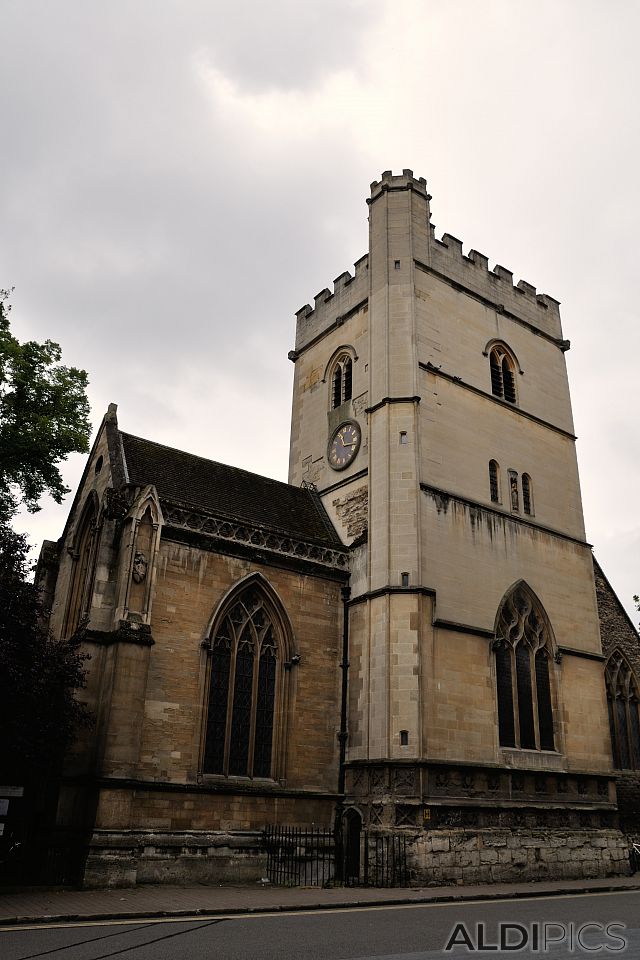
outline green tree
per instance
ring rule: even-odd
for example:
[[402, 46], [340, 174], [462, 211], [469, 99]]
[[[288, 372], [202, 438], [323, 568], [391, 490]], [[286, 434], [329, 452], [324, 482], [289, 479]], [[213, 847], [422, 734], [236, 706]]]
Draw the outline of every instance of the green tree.
[[69, 640], [56, 640], [41, 623], [38, 590], [27, 578], [30, 570], [26, 537], [13, 531], [8, 524], [0, 524], [0, 732], [0, 769], [2, 777], [18, 783], [27, 783], [54, 775], [59, 771], [63, 756], [77, 728], [88, 719], [87, 708], [74, 697], [74, 691], [83, 686], [85, 678], [83, 664], [86, 657], [80, 653], [77, 644]]
[[8, 291], [0, 291], [0, 522], [5, 522], [13, 516], [22, 502], [30, 512], [38, 511], [38, 499], [47, 491], [59, 504], [68, 490], [63, 483], [58, 464], [73, 452], [88, 452], [90, 435], [89, 406], [86, 395], [87, 375], [85, 371], [62, 365], [60, 345], [49, 340], [40, 344], [31, 340], [21, 344], [10, 332]]

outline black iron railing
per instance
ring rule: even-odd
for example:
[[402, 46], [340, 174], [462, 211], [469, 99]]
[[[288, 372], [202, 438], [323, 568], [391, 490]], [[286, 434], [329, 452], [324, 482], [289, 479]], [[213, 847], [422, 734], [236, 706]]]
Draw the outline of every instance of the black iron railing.
[[380, 833], [363, 830], [356, 837], [343, 841], [342, 833], [316, 827], [307, 829], [284, 826], [267, 826], [263, 835], [267, 858], [267, 877], [272, 884], [291, 886], [330, 886], [334, 885], [388, 887], [407, 886], [409, 881], [407, 866], [407, 844], [405, 835]]
[[267, 854], [267, 876], [272, 884], [288, 886], [329, 886], [335, 879], [335, 838], [332, 830], [317, 828], [305, 829], [283, 826], [267, 826], [264, 832], [264, 842]]

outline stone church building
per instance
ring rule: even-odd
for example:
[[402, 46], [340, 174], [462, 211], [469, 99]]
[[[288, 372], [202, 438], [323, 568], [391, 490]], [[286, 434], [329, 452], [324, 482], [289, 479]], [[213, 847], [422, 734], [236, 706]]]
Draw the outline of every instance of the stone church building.
[[559, 303], [476, 252], [448, 234], [436, 240], [426, 183], [407, 170], [397, 177], [386, 171], [370, 188], [368, 253], [298, 313], [288, 485], [136, 437], [120, 429], [113, 404], [103, 420], [60, 541], [44, 545], [39, 571], [57, 636], [79, 634], [89, 655], [86, 697], [95, 718], [68, 760], [59, 800], [58, 823], [85, 831], [85, 884], [256, 879], [265, 871], [260, 833], [267, 824], [332, 827], [337, 814], [354, 828], [401, 833], [408, 838], [412, 878], [419, 883], [608, 875], [628, 872], [628, 841], [619, 828], [616, 785], [633, 807], [640, 755], [638, 636], [594, 560], [585, 536]]

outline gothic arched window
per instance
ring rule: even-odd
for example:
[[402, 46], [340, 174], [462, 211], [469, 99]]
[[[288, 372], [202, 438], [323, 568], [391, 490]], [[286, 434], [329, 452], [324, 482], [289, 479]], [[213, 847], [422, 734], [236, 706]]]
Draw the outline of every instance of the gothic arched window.
[[331, 378], [331, 406], [333, 410], [352, 398], [352, 358], [347, 354], [343, 354], [336, 359]]
[[517, 402], [515, 374], [515, 362], [503, 344], [496, 344], [492, 349], [490, 355], [490, 367], [492, 394], [513, 404]]
[[214, 629], [210, 641], [210, 671], [203, 773], [261, 778], [275, 777], [275, 750], [277, 738], [277, 703], [283, 699], [283, 630], [274, 605], [259, 584], [252, 582], [233, 599]]
[[614, 651], [607, 662], [605, 673], [610, 729], [614, 766], [619, 769], [640, 769], [640, 726], [638, 685], [629, 664], [619, 651]]
[[86, 502], [69, 550], [72, 560], [72, 567], [63, 634], [66, 638], [72, 636], [87, 613], [90, 600], [90, 591], [95, 563], [97, 532], [97, 497], [91, 493]]
[[499, 614], [494, 645], [495, 655], [500, 746], [542, 750], [554, 750], [553, 714], [550, 671], [551, 641], [543, 609], [525, 584], [519, 584], [504, 600]]
[[490, 460], [489, 465], [490, 497], [492, 502], [499, 503], [500, 501], [500, 469], [496, 460]]
[[533, 515], [533, 501], [532, 484], [530, 476], [525, 473], [522, 476], [522, 500], [524, 513], [528, 515]]

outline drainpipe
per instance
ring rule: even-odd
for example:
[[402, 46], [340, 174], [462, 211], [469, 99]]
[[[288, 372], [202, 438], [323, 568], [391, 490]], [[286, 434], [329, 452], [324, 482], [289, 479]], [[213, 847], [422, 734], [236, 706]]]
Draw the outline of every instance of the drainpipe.
[[340, 796], [339, 805], [342, 806], [345, 790], [345, 770], [346, 748], [348, 736], [348, 721], [347, 717], [348, 697], [349, 642], [349, 611], [348, 604], [351, 594], [351, 589], [348, 585], [341, 588], [343, 604], [343, 637], [341, 669], [342, 673], [341, 704], [340, 729], [338, 734], [339, 748], [339, 765], [338, 792]]
[[347, 710], [348, 702], [349, 637], [349, 614], [348, 603], [351, 593], [351, 588], [346, 585], [341, 588], [343, 607], [343, 637], [341, 669], [342, 673], [341, 694], [340, 728], [338, 734], [339, 749], [338, 800], [336, 805], [334, 830], [335, 844], [335, 860], [336, 880], [341, 882], [344, 878], [345, 863], [344, 859], [343, 814], [345, 786], [345, 770], [346, 748], [348, 736]]

